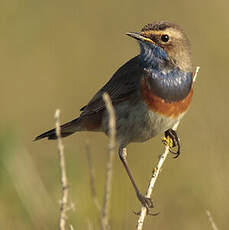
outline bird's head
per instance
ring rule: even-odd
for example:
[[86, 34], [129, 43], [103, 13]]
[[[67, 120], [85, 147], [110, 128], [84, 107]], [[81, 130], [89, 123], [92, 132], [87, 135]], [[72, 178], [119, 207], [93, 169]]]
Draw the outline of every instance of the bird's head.
[[188, 72], [192, 71], [192, 66], [189, 41], [186, 35], [182, 29], [178, 25], [171, 23], [162, 21], [160, 22], [145, 25], [139, 33], [133, 32], [127, 33], [127, 35], [138, 40], [141, 50], [141, 55], [146, 62], [148, 64], [152, 63], [154, 65], [169, 65], [176, 66], [183, 70]]

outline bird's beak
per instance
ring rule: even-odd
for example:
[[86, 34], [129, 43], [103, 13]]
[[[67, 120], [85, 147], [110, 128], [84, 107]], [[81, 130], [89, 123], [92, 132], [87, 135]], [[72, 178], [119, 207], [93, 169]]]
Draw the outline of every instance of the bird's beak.
[[137, 40], [139, 40], [145, 42], [149, 42], [154, 44], [156, 43], [149, 38], [147, 38], [143, 36], [139, 33], [135, 32], [129, 32], [125, 34]]

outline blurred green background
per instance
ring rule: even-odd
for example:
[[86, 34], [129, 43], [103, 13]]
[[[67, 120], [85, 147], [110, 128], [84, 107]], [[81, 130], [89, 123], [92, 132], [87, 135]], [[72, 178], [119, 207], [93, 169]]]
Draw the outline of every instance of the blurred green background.
[[[117, 68], [139, 52], [138, 44], [124, 34], [129, 31], [139, 31], [144, 24], [159, 20], [168, 20], [181, 25], [191, 40], [194, 65], [201, 66], [195, 88], [192, 106], [179, 127], [179, 135], [182, 141], [182, 155], [176, 160], [169, 157], [157, 182], [153, 196], [155, 203], [155, 212], [160, 211], [160, 215], [146, 219], [145, 229], [159, 229], [168, 230], [187, 229], [211, 229], [205, 210], [210, 209], [219, 229], [228, 229], [229, 203], [228, 135], [229, 65], [229, 52], [228, 43], [229, 37], [228, 20], [229, 2], [225, 0], [213, 1], [183, 1], [179, 0], [169, 1], [129, 1], [100, 1], [78, 0], [58, 1], [0, 0], [0, 70], [1, 74], [0, 91], [0, 205], [0, 229], [57, 229], [60, 192], [57, 146], [55, 141], [42, 141], [33, 143], [32, 138], [54, 126], [54, 113], [57, 108], [61, 109], [61, 121], [65, 122], [79, 115], [79, 110], [112, 75]], [[107, 154], [107, 138], [101, 133], [78, 133], [64, 140], [70, 188], [70, 201], [75, 204], [75, 211], [69, 211], [68, 223], [72, 224], [75, 229], [88, 229], [89, 224], [94, 229], [99, 229], [98, 214], [91, 197], [89, 179], [89, 173], [85, 147], [85, 141], [89, 141], [96, 174], [96, 185], [99, 201], [102, 202]], [[137, 218], [132, 212], [141, 209], [136, 196], [117, 154], [114, 163], [113, 186], [110, 215], [112, 229], [135, 229]], [[142, 144], [131, 144], [128, 148], [130, 166], [142, 192], [146, 191], [148, 180], [163, 148], [159, 137]]]

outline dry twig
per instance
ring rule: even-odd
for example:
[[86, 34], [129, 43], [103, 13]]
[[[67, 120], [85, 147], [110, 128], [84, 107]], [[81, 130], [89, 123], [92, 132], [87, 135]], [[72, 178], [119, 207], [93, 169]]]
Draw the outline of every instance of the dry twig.
[[105, 103], [109, 118], [109, 124], [108, 122], [109, 130], [109, 138], [108, 157], [107, 168], [106, 172], [106, 176], [105, 189], [103, 206], [101, 212], [101, 230], [105, 230], [109, 229], [108, 216], [108, 212], [110, 200], [111, 192], [112, 172], [112, 167], [115, 150], [116, 140], [116, 131], [115, 114], [110, 97], [107, 93], [103, 93], [103, 99]]
[[[165, 146], [165, 150], [163, 154], [161, 155], [156, 168], [154, 168], [152, 176], [150, 180], [150, 181], [146, 195], [147, 198], [150, 198], [156, 181], [158, 177], [162, 167], [166, 159], [169, 152], [169, 146]], [[147, 212], [147, 211], [146, 207], [142, 206], [137, 225], [137, 230], [142, 230], [143, 228], [144, 220], [146, 216]], [[196, 70], [195, 74], [193, 78], [193, 82], [195, 82], [198, 72], [200, 67], [197, 67]], [[174, 130], [178, 129], [179, 121], [171, 128]]]
[[211, 225], [213, 230], [218, 230], [218, 229], [215, 223], [209, 210], [206, 210], [206, 214]]
[[60, 175], [62, 190], [61, 204], [60, 209], [59, 226], [59, 230], [65, 230], [66, 228], [66, 222], [67, 216], [66, 212], [68, 211], [67, 203], [68, 205], [68, 183], [66, 171], [65, 157], [64, 152], [64, 146], [63, 146], [61, 138], [60, 121], [59, 116], [60, 118], [60, 110], [56, 110], [55, 114], [55, 118], [56, 122], [55, 121], [56, 128], [56, 132], [58, 143], [59, 162], [60, 171]]
[[[165, 146], [165, 150], [163, 154], [160, 157], [156, 168], [153, 169], [153, 173], [150, 181], [146, 195], [147, 198], [150, 198], [151, 195], [156, 181], [158, 177], [162, 167], [166, 159], [169, 152], [169, 146]], [[137, 230], [142, 230], [145, 217], [146, 217], [147, 211], [146, 207], [142, 206], [140, 215], [138, 221], [137, 226]], [[171, 129], [176, 130], [179, 124], [179, 120], [173, 127], [173, 128]]]

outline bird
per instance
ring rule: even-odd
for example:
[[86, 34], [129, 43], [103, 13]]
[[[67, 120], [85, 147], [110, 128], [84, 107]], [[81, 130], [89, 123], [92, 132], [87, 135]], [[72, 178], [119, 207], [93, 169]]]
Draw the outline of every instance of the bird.
[[[161, 133], [164, 133], [166, 140], [171, 140], [170, 148], [173, 153], [178, 157], [180, 153], [180, 143], [177, 133], [172, 128], [175, 123], [181, 120], [187, 111], [190, 105], [193, 93], [193, 70], [192, 59], [190, 49], [190, 42], [184, 31], [179, 25], [166, 21], [160, 21], [147, 24], [138, 32], [129, 32], [125, 34], [136, 40], [140, 48], [140, 53], [121, 66], [113, 75], [109, 81], [94, 95], [87, 105], [80, 109], [81, 113], [79, 117], [61, 126], [61, 136], [66, 137], [80, 131], [88, 131], [103, 132], [109, 136], [109, 126], [108, 128], [109, 115], [107, 111], [102, 97], [105, 92], [109, 95], [115, 111], [116, 127], [116, 136], [119, 156], [134, 188], [138, 199], [148, 209], [153, 208], [153, 203], [151, 199], [146, 197], [141, 193], [135, 181], [127, 161], [127, 145], [134, 142], [144, 142], [152, 138]], [[45, 138], [52, 139], [57, 139], [56, 130], [52, 129], [36, 137], [35, 141]], [[174, 153], [172, 147], [177, 147]]]

